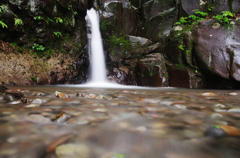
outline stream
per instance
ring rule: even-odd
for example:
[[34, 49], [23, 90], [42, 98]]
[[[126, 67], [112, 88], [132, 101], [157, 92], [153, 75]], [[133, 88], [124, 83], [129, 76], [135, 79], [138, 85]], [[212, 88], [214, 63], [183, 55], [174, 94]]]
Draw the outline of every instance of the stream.
[[[5, 158], [121, 158], [214, 158], [239, 158], [240, 154], [240, 112], [239, 99], [240, 91], [226, 90], [196, 90], [167, 88], [149, 89], [116, 89], [78, 88], [63, 86], [36, 86], [32, 87], [8, 87], [6, 94], [0, 93], [0, 157]], [[16, 97], [12, 97], [8, 94], [23, 94], [22, 98]]]

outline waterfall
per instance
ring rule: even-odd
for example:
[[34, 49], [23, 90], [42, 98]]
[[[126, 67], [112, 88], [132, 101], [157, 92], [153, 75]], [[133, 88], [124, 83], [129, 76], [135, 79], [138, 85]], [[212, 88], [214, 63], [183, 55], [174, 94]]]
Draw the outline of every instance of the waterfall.
[[[91, 74], [91, 81], [86, 84], [81, 85], [77, 85], [78, 87], [97, 88], [115, 88], [134, 89], [144, 89], [147, 87], [131, 86], [125, 86], [114, 83], [110, 83], [107, 79], [106, 74], [106, 70], [105, 63], [103, 46], [102, 41], [99, 24], [99, 18], [97, 12], [92, 8], [89, 10], [87, 10], [87, 16], [85, 17], [87, 25], [87, 26], [88, 48], [90, 60]], [[68, 87], [70, 87], [69, 84]]]
[[89, 10], [87, 10], [87, 15], [89, 19], [91, 22], [91, 36], [89, 41], [91, 41], [91, 42], [89, 50], [91, 53], [89, 54], [90, 58], [91, 66], [91, 82], [107, 82], [106, 75], [105, 61], [101, 35], [100, 31], [98, 13], [97, 15], [97, 11], [92, 8]]

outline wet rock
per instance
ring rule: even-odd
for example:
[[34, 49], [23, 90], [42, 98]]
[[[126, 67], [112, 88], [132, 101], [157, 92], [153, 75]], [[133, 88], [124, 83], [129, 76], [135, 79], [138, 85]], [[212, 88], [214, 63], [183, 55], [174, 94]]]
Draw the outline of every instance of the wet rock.
[[239, 94], [237, 93], [232, 92], [234, 93], [229, 93], [230, 96], [237, 96]]
[[4, 85], [4, 82], [2, 82], [0, 86], [0, 92], [5, 93], [5, 92], [8, 88], [7, 89]]
[[[102, 21], [104, 19], [105, 19], [105, 23], [107, 23], [106, 28], [104, 28], [105, 34], [110, 36], [110, 35], [116, 34], [120, 34], [121, 31], [124, 30], [124, 34], [129, 35], [134, 35], [136, 30], [136, 25], [135, 25], [137, 21], [136, 12], [134, 9], [132, 9], [128, 2], [108, 2], [110, 3], [106, 3], [99, 8]], [[115, 27], [111, 27], [111, 25], [113, 26], [117, 26]]]
[[50, 118], [47, 118], [39, 114], [31, 114], [29, 115], [28, 115], [27, 119], [31, 121], [40, 122], [51, 122]]
[[57, 76], [57, 74], [56, 76], [54, 71], [51, 71], [48, 76], [49, 76], [48, 80], [48, 84], [52, 85], [56, 84]]
[[21, 98], [22, 103], [27, 103], [28, 101], [28, 99], [26, 98]]
[[65, 114], [61, 115], [56, 121], [58, 123], [64, 123], [68, 118], [69, 117]]
[[90, 151], [89, 147], [85, 146], [87, 145], [81, 144], [65, 144], [58, 146], [56, 149], [56, 155], [60, 158], [64, 158], [68, 157], [75, 158], [89, 158], [90, 156]]
[[38, 104], [30, 104], [24, 107], [30, 108], [39, 107], [42, 105]]
[[48, 82], [48, 78], [43, 76], [39, 76], [41, 77], [37, 77], [37, 85], [46, 85]]
[[152, 44], [152, 41], [151, 41], [146, 38], [139, 37], [135, 36], [128, 36], [130, 41], [134, 43], [132, 44], [137, 44], [137, 43], [141, 45], [145, 45], [146, 46]]
[[16, 84], [14, 82], [10, 81], [9, 83], [11, 86], [15, 86]]
[[3, 101], [7, 102], [11, 102], [14, 101], [14, 97], [12, 95], [6, 94], [8, 95], [3, 95]]
[[172, 8], [158, 14], [153, 17], [147, 22], [146, 31], [145, 37], [153, 41], [153, 42], [157, 42], [160, 38], [163, 38], [170, 34], [170, 30], [172, 29], [172, 26], [175, 14], [175, 7]]
[[61, 92], [56, 91], [55, 94], [57, 97], [62, 98], [66, 98], [65, 94]]
[[20, 104], [21, 102], [21, 100], [17, 100], [17, 101], [10, 102], [10, 104]]
[[225, 131], [228, 136], [235, 136], [240, 137], [240, 130], [237, 128], [233, 126], [226, 126], [222, 125], [218, 127]]
[[57, 147], [58, 146], [62, 144], [68, 140], [69, 139], [73, 137], [72, 135], [64, 135], [66, 136], [62, 136], [58, 138], [57, 138], [50, 143], [47, 148], [46, 151], [48, 153], [54, 152]]
[[94, 94], [90, 94], [86, 97], [89, 98], [95, 98], [98, 97]]
[[171, 64], [167, 64], [166, 66], [167, 70], [168, 84], [170, 87], [174, 87], [191, 88], [200, 88], [202, 87], [201, 78], [193, 71], [184, 66], [175, 66]]
[[229, 112], [240, 113], [240, 108], [232, 108], [227, 111]]
[[205, 136], [217, 137], [221, 137], [226, 136], [227, 133], [222, 129], [218, 127], [211, 127], [207, 129], [205, 133]]
[[[234, 34], [230, 34], [226, 32], [224, 26], [221, 26], [217, 29], [211, 27], [211, 25], [216, 21], [212, 20], [202, 20], [204, 21], [200, 22], [200, 26], [194, 28], [194, 34], [196, 45], [196, 59], [200, 66], [200, 62], [201, 63], [201, 67], [209, 72], [212, 72], [223, 78], [228, 79], [231, 75], [236, 81], [240, 80], [240, 77], [238, 80], [238, 69], [237, 65], [239, 65], [237, 58], [238, 58], [238, 46], [237, 46], [240, 41], [236, 38], [235, 39], [235, 34], [236, 36], [240, 33], [237, 29], [237, 26], [233, 26], [233, 30], [230, 30], [230, 32], [234, 32]], [[218, 52], [221, 52], [224, 47], [224, 51], [223, 51], [220, 56]], [[208, 30], [203, 32], [199, 30], [206, 30], [207, 29]], [[225, 64], [220, 64], [220, 63], [224, 63]], [[212, 36], [208, 35], [212, 34]], [[232, 67], [232, 69], [228, 68]], [[214, 45], [211, 44], [214, 43]]]
[[60, 76], [62, 77], [57, 78], [57, 83], [60, 84], [64, 84], [65, 82], [65, 76]]
[[214, 120], [223, 118], [223, 115], [222, 115], [218, 113], [215, 113], [211, 115], [211, 119], [213, 119]]
[[202, 96], [206, 96], [207, 97], [212, 96], [210, 97], [215, 96], [217, 95], [212, 92], [206, 92], [208, 93], [203, 93]]
[[33, 99], [31, 103], [34, 104], [42, 104], [43, 102], [43, 100], [41, 99], [34, 99], [34, 101]]
[[138, 63], [139, 68], [140, 72], [138, 74], [141, 81], [141, 85], [146, 86], [150, 86], [159, 87], [166, 86], [168, 85], [167, 81], [166, 74], [165, 62], [162, 54], [158, 53], [156, 54], [150, 54], [148, 55], [144, 58], [139, 60]]

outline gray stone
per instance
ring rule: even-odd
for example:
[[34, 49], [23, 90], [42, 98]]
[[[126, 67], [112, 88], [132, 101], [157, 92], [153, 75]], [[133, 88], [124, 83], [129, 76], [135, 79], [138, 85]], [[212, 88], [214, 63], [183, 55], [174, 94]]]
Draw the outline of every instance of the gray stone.
[[6, 94], [8, 95], [3, 95], [3, 101], [7, 102], [11, 102], [14, 101], [14, 97], [12, 95]]
[[51, 119], [49, 118], [43, 117], [42, 115], [38, 114], [32, 114], [27, 117], [28, 119], [28, 120], [36, 122], [51, 122]]
[[90, 156], [90, 151], [89, 147], [85, 146], [87, 145], [81, 144], [65, 144], [58, 146], [56, 149], [56, 154], [58, 157], [59, 158], [65, 158], [69, 157], [74, 158], [89, 158]]

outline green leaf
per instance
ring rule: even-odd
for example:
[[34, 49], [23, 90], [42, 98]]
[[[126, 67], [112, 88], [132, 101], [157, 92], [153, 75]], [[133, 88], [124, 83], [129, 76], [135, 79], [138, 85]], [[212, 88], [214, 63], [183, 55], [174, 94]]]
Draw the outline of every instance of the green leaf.
[[15, 26], [22, 25], [23, 25], [23, 23], [21, 19], [15, 18]]
[[61, 32], [53, 32], [55, 36], [57, 36], [58, 38], [63, 35], [62, 34]]
[[34, 16], [34, 20], [42, 20], [44, 19], [40, 16], [36, 16], [35, 18]]
[[56, 23], [59, 23], [57, 22], [62, 23], [63, 23], [63, 21], [60, 17], [56, 17], [53, 19], [56, 19]]
[[8, 28], [8, 27], [4, 22], [0, 20], [0, 25], [1, 23], [3, 29], [5, 27]]
[[220, 127], [216, 125], [214, 127], [218, 129], [220, 129]]

